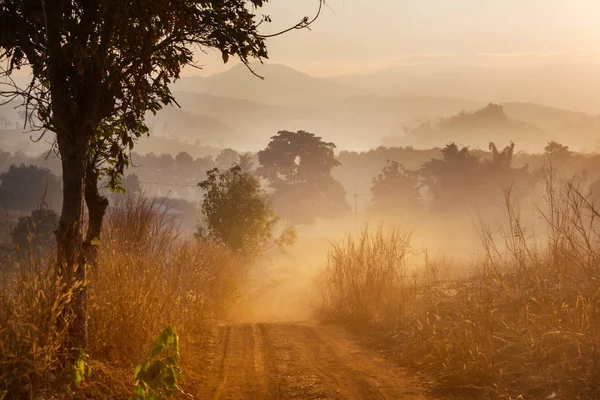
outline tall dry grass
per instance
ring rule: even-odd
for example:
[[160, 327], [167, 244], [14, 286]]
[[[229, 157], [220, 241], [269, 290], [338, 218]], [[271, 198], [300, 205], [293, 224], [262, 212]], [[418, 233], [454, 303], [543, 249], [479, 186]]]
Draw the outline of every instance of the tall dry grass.
[[408, 254], [406, 235], [361, 232], [358, 237], [351, 237], [333, 247], [326, 273], [322, 280], [322, 318], [384, 330], [399, 360], [423, 374], [425, 383], [442, 396], [458, 395], [473, 398], [564, 398], [598, 398], [600, 377], [600, 215], [579, 179], [559, 183], [552, 174], [547, 174], [543, 207], [539, 207], [535, 226], [521, 219], [518, 203], [507, 190], [505, 194], [505, 221], [499, 232], [481, 223], [478, 227], [482, 245], [481, 258], [472, 267], [471, 278], [438, 281], [439, 266], [426, 259], [418, 274], [406, 273], [407, 260], [395, 254]]
[[[150, 200], [140, 196], [126, 198], [116, 204], [107, 215], [100, 245], [97, 266], [89, 266], [88, 283], [89, 353], [92, 359], [125, 371], [128, 378], [136, 363], [145, 356], [155, 336], [168, 324], [177, 326], [184, 354], [186, 343], [197, 342], [207, 327], [217, 318], [223, 315], [235, 294], [235, 284], [241, 277], [243, 269], [231, 252], [219, 245], [190, 238], [181, 237], [176, 225], [167, 212], [157, 213]], [[57, 331], [57, 320], [68, 302], [71, 291], [66, 289], [56, 277], [53, 261], [54, 255], [51, 251], [44, 257], [23, 257], [7, 266], [0, 282], [0, 398], [29, 398], [37, 388], [44, 387], [52, 391], [67, 383], [63, 378], [64, 366], [61, 362], [63, 332]], [[123, 396], [127, 385], [123, 385], [121, 393], [114, 392], [115, 382], [93, 387], [95, 393], [109, 393], [114, 397]], [[96, 377], [105, 370], [101, 365], [96, 371]]]

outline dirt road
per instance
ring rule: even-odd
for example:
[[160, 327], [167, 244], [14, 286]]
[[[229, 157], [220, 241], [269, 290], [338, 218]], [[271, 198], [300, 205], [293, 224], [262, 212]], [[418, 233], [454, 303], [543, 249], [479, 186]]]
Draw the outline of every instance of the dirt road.
[[313, 324], [263, 323], [257, 324], [234, 324], [221, 327], [208, 353], [210, 358], [201, 383], [202, 389], [195, 397], [205, 399], [380, 399], [424, 399], [413, 380], [406, 375], [405, 371], [378, 357], [375, 353], [359, 347], [348, 339], [341, 329]]

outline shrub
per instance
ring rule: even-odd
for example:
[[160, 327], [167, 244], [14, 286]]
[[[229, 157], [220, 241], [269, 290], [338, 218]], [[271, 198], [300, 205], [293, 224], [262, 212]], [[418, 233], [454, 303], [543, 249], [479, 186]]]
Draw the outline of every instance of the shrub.
[[54, 247], [56, 243], [56, 237], [55, 232], [58, 226], [58, 214], [52, 210], [42, 208], [32, 211], [30, 216], [20, 217], [15, 227], [12, 232], [12, 242], [19, 250], [33, 250], [46, 249]]

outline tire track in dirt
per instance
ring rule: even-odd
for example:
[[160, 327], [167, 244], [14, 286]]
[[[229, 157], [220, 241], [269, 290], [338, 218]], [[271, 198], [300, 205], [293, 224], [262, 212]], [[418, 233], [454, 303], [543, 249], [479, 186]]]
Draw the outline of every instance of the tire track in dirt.
[[[308, 324], [231, 324], [220, 330], [221, 350], [216, 350], [212, 357], [219, 359], [220, 369], [203, 382], [205, 396], [197, 398], [228, 399], [254, 399], [258, 400], [277, 399], [392, 399], [423, 400], [415, 382], [409, 378], [404, 370], [355, 345], [342, 329]], [[213, 395], [206, 397], [207, 392]]]
[[213, 397], [214, 400], [237, 399], [262, 399], [257, 383], [254, 336], [252, 326], [247, 324], [238, 324], [229, 326], [223, 357], [223, 366], [219, 384]]

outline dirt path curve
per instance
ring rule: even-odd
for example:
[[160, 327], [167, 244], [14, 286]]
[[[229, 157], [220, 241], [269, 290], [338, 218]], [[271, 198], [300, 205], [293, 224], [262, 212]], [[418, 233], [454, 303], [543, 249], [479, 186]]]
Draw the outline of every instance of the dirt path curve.
[[220, 400], [231, 399], [255, 399], [259, 400], [276, 399], [426, 399], [419, 391], [414, 381], [407, 376], [404, 370], [378, 357], [371, 351], [360, 348], [348, 339], [341, 329], [313, 324], [263, 323], [257, 324], [234, 324], [221, 327], [210, 354], [212, 368], [207, 368], [202, 384], [202, 393], [197, 393], [195, 398]]

